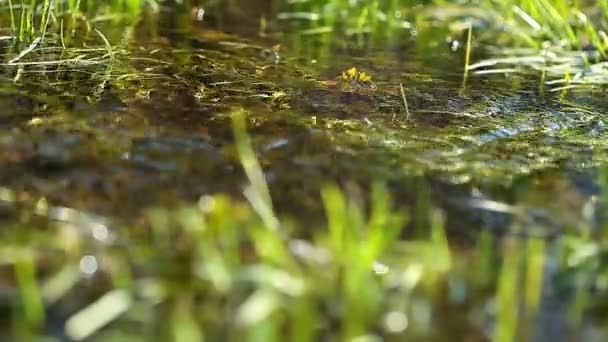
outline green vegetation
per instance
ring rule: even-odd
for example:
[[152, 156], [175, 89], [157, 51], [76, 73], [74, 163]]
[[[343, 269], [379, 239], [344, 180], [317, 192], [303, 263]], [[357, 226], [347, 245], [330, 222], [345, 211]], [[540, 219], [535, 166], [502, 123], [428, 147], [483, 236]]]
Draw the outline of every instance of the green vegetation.
[[[601, 84], [608, 80], [604, 65], [608, 51], [608, 3], [558, 0], [481, 1], [319, 0], [263, 2], [276, 18], [238, 12], [249, 1], [209, 1], [204, 20], [196, 1], [0, 1], [2, 23], [0, 103], [7, 111], [0, 114], [0, 167], [0, 211], [0, 340], [197, 341], [277, 341], [478, 340], [515, 341], [551, 335], [547, 322], [575, 341], [586, 333], [608, 336], [603, 326], [608, 289], [606, 206], [608, 202], [607, 144], [601, 106], [568, 90]], [[565, 185], [572, 173], [589, 171], [584, 180], [597, 185], [601, 194], [580, 194]], [[247, 33], [224, 33], [224, 20], [255, 26]], [[563, 92], [560, 98], [540, 91], [546, 83]]]
[[566, 0], [549, 1], [544, 0], [484, 1], [455, 2], [436, 0], [415, 6], [409, 1], [380, 1], [376, 0], [360, 1], [310, 1], [296, 1], [280, 18], [309, 22], [300, 34], [324, 34], [339, 32], [348, 35], [370, 35], [373, 42], [392, 42], [410, 35], [418, 35], [425, 26], [437, 24], [443, 26], [446, 20], [451, 20], [453, 29], [465, 31], [472, 22], [479, 39], [477, 43], [493, 42], [494, 57], [479, 61], [468, 68], [480, 74], [514, 72], [521, 72], [521, 68], [532, 68], [552, 77], [551, 84], [558, 85], [557, 90], [572, 86], [603, 84], [607, 79], [604, 66], [608, 44], [608, 4], [603, 0], [588, 2], [574, 2]]
[[60, 1], [50, 0], [33, 0], [28, 3], [24, 1], [9, 0], [7, 4], [9, 13], [11, 34], [17, 45], [30, 44], [37, 39], [43, 41], [47, 38], [56, 41], [75, 34], [82, 24], [90, 29], [91, 23], [108, 20], [119, 20], [123, 22], [136, 21], [145, 5], [157, 6], [154, 1], [118, 0], [100, 3], [96, 2], [75, 0]]
[[[14, 266], [16, 285], [21, 295], [15, 308], [16, 337], [26, 338], [44, 325], [44, 305], [79, 300], [70, 289], [78, 285], [77, 270], [92, 274], [99, 272], [110, 280], [108, 291], [66, 320], [66, 332], [71, 339], [81, 340], [87, 338], [109, 323], [119, 319], [96, 336], [100, 340], [127, 338], [146, 340], [160, 333], [168, 340], [181, 341], [200, 340], [203, 336], [211, 340], [245, 338], [253, 340], [283, 340], [286, 328], [292, 340], [313, 341], [323, 336], [341, 339], [366, 338], [388, 334], [403, 334], [408, 325], [431, 317], [416, 317], [414, 306], [430, 307], [429, 297], [452, 266], [441, 214], [429, 211], [432, 223], [427, 236], [411, 241], [399, 241], [406, 217], [404, 212], [393, 210], [387, 189], [379, 185], [373, 186], [368, 217], [359, 200], [346, 198], [335, 186], [328, 186], [321, 192], [329, 223], [312, 231], [313, 239], [305, 240], [297, 237], [297, 230], [287, 221], [280, 220], [273, 211], [267, 188], [245, 132], [245, 113], [240, 111], [233, 114], [236, 144], [250, 184], [245, 191], [249, 205], [233, 201], [223, 195], [203, 197], [197, 205], [174, 210], [154, 209], [146, 215], [146, 224], [141, 227], [124, 227], [118, 236], [110, 237], [101, 223], [91, 222], [92, 240], [78, 232], [68, 223], [52, 224], [41, 233], [17, 228], [8, 229], [4, 237], [4, 262]], [[39, 283], [36, 279], [35, 262], [49, 252], [60, 255], [61, 262], [44, 271], [47, 275]], [[45, 216], [53, 210], [38, 206], [37, 211]], [[15, 196], [8, 190], [4, 190], [3, 197], [7, 201]], [[86, 254], [97, 243], [94, 254]], [[40, 249], [31, 241], [41, 241]], [[136, 323], [139, 329], [126, 328]], [[422, 334], [434, 334], [423, 329]]]
[[[478, 43], [484, 43], [484, 36], [494, 41], [498, 35], [498, 46], [494, 47], [494, 57], [475, 62], [469, 69], [481, 74], [511, 72], [520, 72], [519, 67], [531, 67], [552, 77], [551, 81], [561, 89], [563, 85], [602, 84], [608, 79], [603, 71], [608, 43], [608, 36], [605, 31], [608, 26], [608, 4], [603, 0], [571, 4], [568, 0], [551, 1], [541, 0], [485, 1], [457, 4], [447, 1], [436, 0], [421, 4], [407, 0], [381, 1], [377, 0], [353, 1], [306, 0], [290, 2], [288, 6], [278, 1], [282, 12], [277, 15], [279, 20], [297, 24], [299, 34], [328, 36], [334, 34], [358, 37], [361, 43], [366, 41], [378, 46], [418, 35], [425, 26], [432, 25], [439, 20], [441, 26], [445, 20], [453, 20], [453, 30], [466, 30], [468, 26], [459, 23], [474, 23], [474, 31], [481, 31]], [[156, 1], [113, 1], [106, 3], [79, 1], [44, 1], [18, 4], [13, 1], [7, 3], [10, 21], [10, 31], [14, 42], [18, 48], [10, 62], [15, 63], [34, 50], [41, 44], [66, 47], [75, 34], [82, 34], [83, 29], [94, 33], [95, 27], [107, 22], [124, 25], [135, 24], [139, 19], [143, 9], [159, 10]], [[371, 40], [362, 40], [362, 36], [370, 36]], [[326, 38], [324, 43], [329, 44], [332, 39]]]
[[[608, 248], [604, 238], [591, 239], [592, 235], [585, 223], [548, 245], [545, 238], [522, 235], [526, 216], [518, 213], [508, 236], [498, 240], [488, 231], [480, 232], [475, 248], [463, 254], [457, 253], [458, 247], [448, 245], [443, 214], [426, 203], [417, 206], [417, 217], [427, 217], [428, 226], [418, 227], [415, 237], [405, 240], [407, 211], [392, 204], [387, 187], [375, 184], [368, 200], [346, 196], [335, 186], [325, 186], [321, 194], [327, 218], [326, 226], [314, 228], [301, 237], [303, 230], [292, 221], [279, 218], [273, 210], [267, 187], [245, 130], [247, 119], [245, 111], [235, 111], [232, 116], [236, 147], [249, 182], [244, 191], [249, 203], [232, 200], [224, 195], [204, 196], [197, 204], [171, 209], [160, 208], [148, 210], [140, 225], [109, 228], [103, 221], [74, 210], [55, 208], [42, 200], [32, 204], [19, 203], [19, 222], [5, 226], [2, 236], [2, 264], [14, 273], [14, 285], [19, 295], [12, 299], [12, 325], [10, 337], [26, 340], [43, 337], [56, 324], [50, 316], [66, 316], [65, 333], [72, 340], [143, 340], [156, 339], [176, 341], [241, 339], [271, 341], [291, 340], [314, 341], [323, 338], [346, 340], [389, 338], [442, 338], [450, 332], [433, 328], [445, 307], [457, 308], [473, 294], [496, 289], [495, 309], [486, 307], [492, 298], [477, 298], [478, 315], [496, 315], [495, 341], [508, 341], [533, 334], [535, 327], [525, 323], [543, 313], [540, 304], [543, 287], [560, 288], [558, 281], [579, 282], [570, 331], [574, 334], [581, 323], [581, 315], [591, 303], [586, 299], [588, 287], [608, 295], [605, 279], [607, 270], [599, 260]], [[4, 188], [0, 194], [3, 203], [18, 204], [19, 193]], [[562, 260], [556, 270], [546, 274], [547, 260]], [[54, 216], [62, 218], [60, 222], [45, 221]]]
[[[608, 7], [606, 2], [602, 0], [591, 2], [580, 2], [532, 0], [498, 2], [489, 8], [501, 14], [494, 16], [495, 20], [503, 25], [510, 36], [506, 46], [498, 54], [505, 56], [482, 61], [472, 66], [471, 69], [480, 69], [489, 67], [500, 66], [497, 72], [504, 72], [502, 66], [531, 67], [556, 79], [548, 83], [559, 86], [554, 89], [559, 90], [583, 85], [604, 84], [606, 80], [603, 66], [606, 59], [606, 50], [608, 46], [608, 35], [605, 30], [608, 26]], [[518, 49], [525, 46], [532, 47], [529, 51]]]

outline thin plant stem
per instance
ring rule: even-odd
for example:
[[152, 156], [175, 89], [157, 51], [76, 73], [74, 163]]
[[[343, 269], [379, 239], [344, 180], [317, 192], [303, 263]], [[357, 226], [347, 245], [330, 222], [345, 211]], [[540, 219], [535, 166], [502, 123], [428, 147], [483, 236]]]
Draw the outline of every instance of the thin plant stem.
[[468, 29], [467, 37], [467, 41], [465, 57], [465, 68], [464, 66], [465, 77], [468, 73], [469, 69], [471, 52], [472, 48], [472, 32], [473, 28], [472, 27], [472, 23], [469, 22]]
[[10, 13], [11, 27], [11, 31], [13, 35], [17, 35], [15, 19], [14, 15], [14, 7], [12, 1], [13, 0], [8, 0], [9, 9]]
[[406, 115], [406, 120], [409, 120], [410, 116], [409, 105], [408, 107], [407, 97], [406, 99], [404, 88], [402, 83], [400, 83], [400, 91], [404, 107]]

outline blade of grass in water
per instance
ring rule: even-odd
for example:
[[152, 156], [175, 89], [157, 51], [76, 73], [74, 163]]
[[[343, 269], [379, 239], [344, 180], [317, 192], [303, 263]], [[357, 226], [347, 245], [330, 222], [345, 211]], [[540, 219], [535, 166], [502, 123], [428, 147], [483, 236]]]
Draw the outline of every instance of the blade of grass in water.
[[11, 28], [11, 32], [13, 36], [17, 36], [17, 30], [15, 20], [14, 6], [13, 5], [12, 0], [8, 0], [8, 3], [10, 15]]
[[263, 172], [252, 148], [250, 137], [246, 133], [246, 112], [243, 110], [239, 110], [232, 113], [233, 131], [236, 141], [236, 146], [244, 169], [250, 184], [245, 190], [245, 194], [253, 207], [260, 216], [268, 229], [275, 231], [279, 231], [279, 223], [274, 213], [272, 202]]
[[39, 30], [40, 32], [40, 36], [43, 42], [44, 42], [45, 37], [48, 29], [51, 16], [53, 10], [54, 0], [45, 0], [43, 8], [42, 17], [42, 21], [41, 21]]
[[33, 328], [37, 328], [41, 326], [45, 320], [44, 305], [37, 282], [35, 266], [33, 256], [29, 255], [29, 253], [21, 252], [25, 254], [18, 256], [14, 266], [16, 278], [19, 288], [21, 302], [23, 306], [23, 311], [24, 317], [29, 326]]

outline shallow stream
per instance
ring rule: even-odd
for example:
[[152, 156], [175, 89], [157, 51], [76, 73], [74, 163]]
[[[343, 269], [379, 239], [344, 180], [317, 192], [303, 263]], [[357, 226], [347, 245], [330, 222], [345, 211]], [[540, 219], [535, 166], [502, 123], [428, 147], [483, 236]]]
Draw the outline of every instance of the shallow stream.
[[[0, 217], [7, 225], [16, 224], [43, 202], [57, 218], [70, 212], [82, 219], [109, 224], [132, 224], [140, 221], [143, 209], [158, 206], [169, 208], [220, 192], [240, 198], [245, 180], [233, 142], [230, 113], [241, 108], [248, 112], [249, 132], [280, 215], [291, 216], [311, 226], [324, 220], [318, 192], [321, 186], [332, 181], [356, 195], [376, 180], [386, 182], [400, 205], [414, 209], [428, 202], [446, 212], [448, 235], [465, 262], [483, 234], [549, 240], [542, 295], [535, 323], [523, 334], [532, 340], [567, 340], [567, 336], [603, 336], [591, 317], [576, 333], [559, 331], [575, 310], [573, 288], [561, 289], [551, 262], [551, 241], [569, 231], [602, 225], [603, 216], [596, 214], [602, 171], [608, 160], [608, 130], [605, 123], [606, 97], [602, 90], [555, 91], [534, 71], [464, 75], [464, 32], [453, 32], [439, 23], [402, 31], [398, 37], [380, 42], [367, 34], [313, 33], [299, 19], [279, 19], [286, 7], [267, 0], [242, 0], [206, 10], [204, 16], [190, 8], [162, 7], [158, 13], [142, 13], [142, 20], [128, 28], [102, 23], [100, 27], [115, 47], [112, 64], [83, 64], [4, 66], [0, 78]], [[486, 340], [493, 319], [478, 310], [489, 290], [459, 295], [457, 278], [445, 292], [435, 340]], [[488, 56], [489, 46], [479, 41], [472, 56], [478, 60]], [[90, 33], [84, 46], [103, 47], [97, 35]], [[33, 52], [30, 60], [61, 54], [57, 52]], [[81, 53], [93, 58], [104, 53], [93, 49]], [[445, 40], [455, 34], [461, 48]]]

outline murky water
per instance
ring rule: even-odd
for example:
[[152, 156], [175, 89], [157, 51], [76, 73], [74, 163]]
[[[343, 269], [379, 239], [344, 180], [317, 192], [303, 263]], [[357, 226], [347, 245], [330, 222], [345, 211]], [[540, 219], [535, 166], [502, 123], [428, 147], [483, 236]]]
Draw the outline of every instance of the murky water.
[[[133, 40], [120, 45], [125, 33], [108, 25], [103, 31], [118, 48], [111, 68], [82, 64], [32, 67], [19, 71], [13, 66], [4, 67], [0, 89], [0, 185], [18, 196], [0, 203], [0, 215], [13, 223], [21, 205], [36, 205], [42, 198], [60, 213], [81, 211], [103, 217], [104, 222], [137, 222], [143, 209], [152, 206], [172, 206], [197, 199], [206, 194], [226, 192], [239, 197], [245, 180], [234, 148], [229, 113], [237, 107], [249, 111], [251, 136], [279, 212], [312, 222], [320, 221], [319, 186], [334, 181], [354, 191], [375, 179], [386, 181], [402, 205], [414, 206], [426, 196], [447, 212], [447, 228], [455, 243], [466, 248], [477, 243], [480, 231], [527, 237], [554, 237], [584, 222], [596, 222], [589, 211], [596, 206], [598, 168], [606, 163], [608, 143], [603, 113], [608, 107], [601, 94], [552, 92], [536, 74], [471, 75], [463, 81], [464, 52], [443, 43], [448, 29], [433, 26], [415, 35], [404, 29], [403, 38], [379, 43], [360, 35], [301, 34], [302, 24], [276, 19], [278, 9], [270, 1], [242, 1], [215, 11], [208, 10], [202, 22], [193, 18], [191, 9], [162, 8], [158, 15], [148, 13], [132, 30]], [[446, 297], [444, 315], [439, 324], [439, 340], [449, 335], [483, 341], [492, 318], [468, 310], [486, 297], [482, 293], [466, 295], [458, 305]], [[543, 271], [545, 282], [533, 340], [561, 340], [564, 335], [551, 325], [567, 318], [571, 308], [559, 303], [571, 294], [560, 295], [552, 266], [548, 263]], [[344, 84], [338, 77], [352, 66], [372, 76], [373, 86], [356, 80]], [[513, 231], [516, 222], [524, 222], [525, 231]], [[269, 21], [261, 36], [260, 17]], [[458, 291], [459, 278], [446, 291]], [[405, 110], [400, 83], [409, 105]], [[485, 54], [481, 47], [476, 52], [478, 58]], [[91, 57], [103, 53], [90, 50]]]

